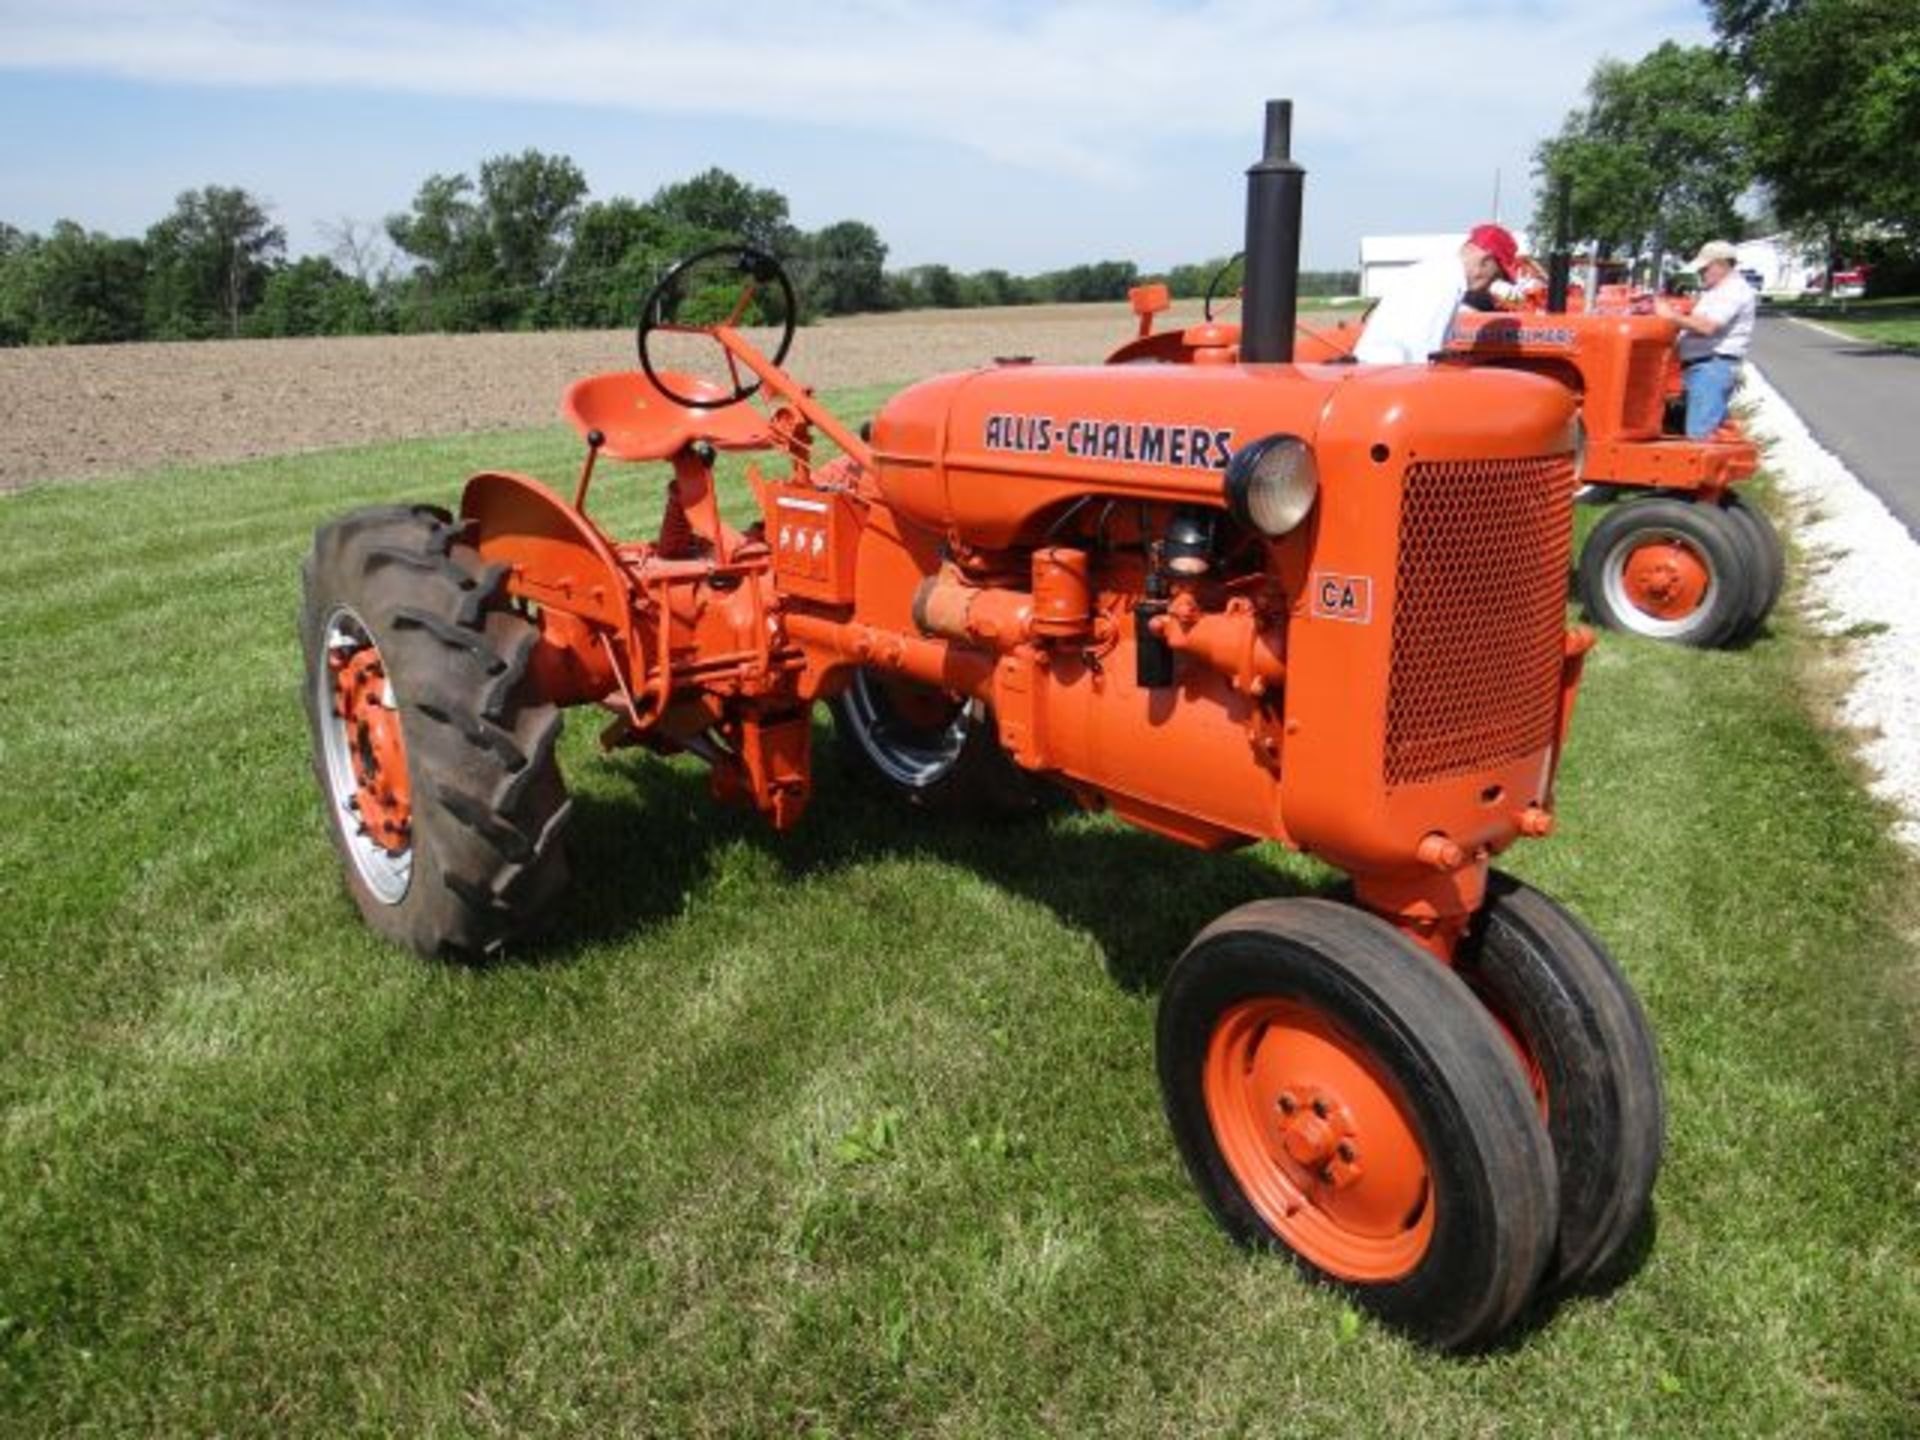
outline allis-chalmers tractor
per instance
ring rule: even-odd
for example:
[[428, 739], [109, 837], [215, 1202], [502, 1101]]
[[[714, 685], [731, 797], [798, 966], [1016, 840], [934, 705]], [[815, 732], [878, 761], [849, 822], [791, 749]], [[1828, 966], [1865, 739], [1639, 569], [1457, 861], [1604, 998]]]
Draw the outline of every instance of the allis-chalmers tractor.
[[[887, 785], [930, 811], [1020, 808], [1037, 779], [1171, 840], [1214, 849], [1278, 839], [1350, 875], [1337, 896], [1262, 899], [1208, 924], [1172, 968], [1159, 997], [1158, 1068], [1171, 1129], [1199, 1191], [1232, 1237], [1289, 1251], [1306, 1271], [1440, 1348], [1484, 1345], [1545, 1288], [1567, 1288], [1608, 1269], [1640, 1223], [1662, 1150], [1663, 1110], [1654, 1047], [1637, 1000], [1599, 940], [1549, 897], [1490, 867], [1501, 851], [1554, 827], [1554, 778], [1589, 637], [1563, 618], [1576, 428], [1569, 391], [1535, 375], [1469, 367], [1375, 369], [1291, 363], [1302, 171], [1288, 159], [1288, 107], [1269, 105], [1265, 157], [1249, 170], [1250, 281], [1234, 364], [1128, 367], [1000, 363], [911, 386], [856, 435], [780, 367], [792, 330], [791, 287], [774, 259], [743, 247], [698, 258], [727, 268], [740, 297], [728, 316], [701, 327], [680, 321], [694, 266], [673, 270], [641, 306], [639, 369], [576, 382], [563, 405], [588, 446], [574, 496], [504, 471], [470, 478], [457, 518], [428, 507], [363, 509], [320, 529], [305, 571], [304, 645], [316, 771], [351, 895], [376, 931], [427, 953], [488, 957], [522, 931], [562, 888], [567, 802], [554, 751], [564, 708], [591, 705], [615, 717], [602, 742], [699, 757], [717, 793], [790, 827], [808, 804], [815, 702]], [[665, 466], [663, 517], [651, 538], [615, 539], [585, 507], [597, 459]], [[747, 469], [760, 518], [740, 530], [722, 518], [713, 465], [721, 451], [777, 451], [783, 473]], [[690, 333], [725, 357], [718, 383], [655, 363]], [[770, 356], [738, 323], [770, 309], [790, 317]]]
[[[1574, 586], [1588, 618], [1606, 627], [1699, 647], [1738, 645], [1756, 633], [1778, 600], [1784, 577], [1784, 549], [1770, 522], [1733, 489], [1757, 468], [1757, 448], [1733, 427], [1708, 439], [1686, 439], [1669, 421], [1671, 402], [1681, 389], [1674, 324], [1635, 310], [1631, 297], [1603, 290], [1594, 307], [1568, 310], [1564, 260], [1558, 255], [1542, 307], [1460, 314], [1437, 362], [1524, 370], [1559, 381], [1580, 399], [1585, 444], [1575, 477], [1587, 498], [1610, 505], [1582, 546]], [[1158, 360], [1180, 363], [1235, 356], [1240, 327], [1215, 316], [1212, 294], [1201, 326], [1154, 332], [1151, 318], [1168, 304], [1163, 286], [1133, 292], [1142, 332], [1110, 357], [1119, 364]], [[1350, 358], [1364, 326], [1358, 321], [1300, 328], [1298, 359], [1338, 362]]]

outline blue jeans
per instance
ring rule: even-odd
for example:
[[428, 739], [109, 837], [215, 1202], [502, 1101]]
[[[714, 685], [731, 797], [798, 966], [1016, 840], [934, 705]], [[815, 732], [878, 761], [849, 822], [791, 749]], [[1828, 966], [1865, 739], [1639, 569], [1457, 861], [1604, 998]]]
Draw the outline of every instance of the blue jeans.
[[1686, 437], [1696, 439], [1710, 437], [1725, 421], [1729, 413], [1730, 400], [1738, 375], [1738, 361], [1716, 356], [1685, 367], [1682, 375], [1686, 400]]

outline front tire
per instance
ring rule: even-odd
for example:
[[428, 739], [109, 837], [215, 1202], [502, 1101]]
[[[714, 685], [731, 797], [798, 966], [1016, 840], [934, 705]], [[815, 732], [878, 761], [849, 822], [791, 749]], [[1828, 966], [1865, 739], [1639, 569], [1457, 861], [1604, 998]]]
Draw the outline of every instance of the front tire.
[[1307, 1275], [1343, 1290], [1384, 1320], [1443, 1350], [1472, 1349], [1496, 1337], [1525, 1306], [1553, 1250], [1557, 1185], [1549, 1143], [1519, 1063], [1488, 1014], [1460, 979], [1375, 916], [1322, 899], [1290, 899], [1242, 905], [1201, 932], [1172, 971], [1162, 995], [1157, 1030], [1158, 1069], [1169, 1122], [1193, 1180], [1222, 1226], [1243, 1245], [1286, 1248]]
[[1664, 1145], [1665, 1107], [1656, 1047], [1639, 1000], [1605, 948], [1566, 908], [1524, 883], [1497, 872], [1456, 960], [1456, 971], [1487, 1007], [1521, 1054], [1545, 1117], [1557, 1171], [1559, 1202], [1558, 1241], [1546, 1283], [1566, 1290], [1607, 1269], [1637, 1228], [1648, 1206]]
[[425, 507], [381, 507], [355, 512], [318, 530], [303, 570], [304, 695], [313, 746], [313, 765], [349, 893], [373, 930], [426, 955], [478, 959], [496, 957], [566, 882], [560, 835], [570, 810], [553, 752], [562, 726], [558, 709], [535, 694], [526, 666], [539, 634], [531, 623], [506, 608], [504, 569], [483, 566], [445, 513]]

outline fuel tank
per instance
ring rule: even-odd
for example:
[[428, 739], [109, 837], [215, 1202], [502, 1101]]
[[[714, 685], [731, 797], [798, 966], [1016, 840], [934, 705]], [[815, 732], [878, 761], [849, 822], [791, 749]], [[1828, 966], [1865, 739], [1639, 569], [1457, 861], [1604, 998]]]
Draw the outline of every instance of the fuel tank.
[[1505, 370], [1337, 365], [1188, 366], [1184, 365], [1048, 366], [1010, 364], [938, 377], [904, 390], [879, 413], [873, 431], [877, 486], [896, 515], [988, 550], [1036, 542], [1062, 507], [1087, 494], [1175, 503], [1224, 505], [1224, 472], [1235, 449], [1275, 432], [1295, 435], [1315, 445], [1323, 486], [1362, 482], [1371, 473], [1429, 458], [1533, 456], [1570, 449], [1573, 406], [1563, 386], [1539, 377]]

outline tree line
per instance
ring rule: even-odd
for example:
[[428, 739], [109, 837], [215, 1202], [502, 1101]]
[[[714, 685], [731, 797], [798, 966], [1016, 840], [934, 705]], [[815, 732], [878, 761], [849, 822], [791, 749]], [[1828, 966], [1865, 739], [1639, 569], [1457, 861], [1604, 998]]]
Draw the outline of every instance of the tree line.
[[1767, 230], [1785, 229], [1817, 244], [1835, 261], [1876, 260], [1875, 284], [1886, 291], [1920, 287], [1920, 15], [1914, 0], [1706, 0], [1716, 34], [1713, 46], [1662, 45], [1637, 62], [1601, 61], [1588, 81], [1585, 103], [1535, 150], [1536, 234], [1543, 242], [1554, 234], [1558, 191], [1570, 188], [1573, 240], [1606, 256], [1637, 257], [1657, 266], [1659, 256], [1690, 252], [1709, 238], [1739, 239], [1749, 227], [1739, 203], [1757, 188], [1765, 207], [1754, 223]]
[[[1131, 261], [1104, 260], [1023, 277], [995, 268], [966, 274], [938, 264], [888, 270], [888, 248], [872, 225], [851, 218], [809, 232], [792, 225], [785, 196], [715, 168], [661, 188], [648, 200], [589, 198], [586, 178], [569, 157], [531, 150], [484, 160], [475, 174], [432, 174], [421, 184], [408, 210], [377, 225], [347, 220], [323, 228], [331, 253], [293, 258], [267, 203], [239, 188], [211, 185], [179, 195], [173, 211], [138, 238], [108, 236], [64, 219], [40, 236], [0, 222], [0, 345], [94, 343], [136, 340], [587, 328], [632, 324], [641, 298], [674, 261], [709, 245], [741, 240], [781, 256], [794, 280], [802, 318], [874, 311], [1121, 299], [1143, 276]], [[1175, 296], [1201, 296], [1224, 259], [1175, 267], [1166, 278]], [[1344, 271], [1303, 275], [1304, 294], [1351, 293], [1358, 277]]]

